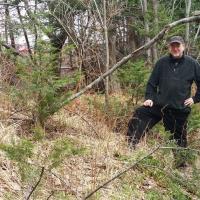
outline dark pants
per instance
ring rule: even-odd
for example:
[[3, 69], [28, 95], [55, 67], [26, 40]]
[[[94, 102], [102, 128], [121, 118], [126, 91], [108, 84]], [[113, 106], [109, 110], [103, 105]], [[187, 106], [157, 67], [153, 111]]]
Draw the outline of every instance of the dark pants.
[[148, 107], [142, 106], [137, 109], [136, 110], [132, 118], [129, 122], [128, 127], [128, 132], [127, 134], [129, 143], [133, 145], [137, 144], [140, 140], [148, 131], [150, 129], [161, 120], [163, 120], [163, 123], [166, 131], [169, 131], [171, 134], [170, 140], [175, 140], [178, 145], [182, 147], [186, 147], [187, 145], [187, 119], [190, 112], [190, 108], [186, 110], [181, 111], [181, 110], [167, 108], [163, 108], [158, 106]]

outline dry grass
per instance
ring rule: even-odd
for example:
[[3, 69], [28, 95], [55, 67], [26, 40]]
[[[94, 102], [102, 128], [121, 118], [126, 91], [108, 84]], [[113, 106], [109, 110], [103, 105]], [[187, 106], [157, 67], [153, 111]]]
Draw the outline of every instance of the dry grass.
[[[77, 146], [84, 147], [87, 152], [80, 156], [72, 156], [64, 160], [59, 167], [50, 171], [46, 171], [41, 188], [36, 193], [38, 197], [36, 199], [44, 199], [55, 190], [55, 193], [67, 193], [72, 195], [73, 200], [75, 195], [77, 199], [81, 199], [90, 191], [94, 189], [98, 185], [120, 171], [123, 168], [124, 164], [116, 158], [116, 155], [127, 155], [132, 153], [127, 147], [125, 138], [122, 134], [113, 132], [108, 127], [105, 122], [105, 117], [103, 120], [103, 114], [99, 111], [97, 109], [92, 111], [87, 106], [83, 100], [83, 103], [78, 100], [74, 102], [62, 110], [46, 123], [47, 132], [44, 140], [35, 143], [34, 156], [30, 162], [37, 166], [41, 166], [46, 165], [47, 169], [49, 164], [46, 160], [50, 152], [55, 141], [60, 139], [67, 138], [75, 142]], [[18, 127], [14, 123], [11, 125], [1, 124], [1, 143], [8, 144], [15, 143], [18, 139], [17, 134]], [[27, 193], [26, 188], [21, 187], [18, 191], [13, 189], [1, 191], [2, 197], [7, 198], [6, 195], [17, 195], [18, 197], [23, 199]], [[1, 185], [2, 189], [4, 184], [18, 184], [5, 178], [6, 176], [2, 174], [4, 178]], [[101, 199], [106, 199], [109, 194], [109, 191], [105, 190]], [[18, 169], [16, 165], [8, 160], [10, 164], [9, 165], [17, 171]], [[116, 182], [113, 186], [112, 183], [109, 187], [115, 189]], [[14, 176], [18, 177], [20, 175], [16, 174]], [[9, 169], [6, 173], [10, 174]], [[5, 160], [2, 156], [2, 161]], [[17, 182], [20, 182], [19, 177]], [[0, 179], [2, 179], [1, 174]]]
[[[11, 162], [3, 152], [0, 152], [0, 198], [3, 199], [4, 195], [10, 193], [15, 194], [17, 195], [21, 189], [20, 177], [16, 167], [15, 168], [15, 164]], [[16, 134], [16, 126], [15, 124], [8, 126], [4, 126], [1, 122], [0, 124], [0, 143], [7, 144], [11, 144], [14, 142], [20, 141]]]
[[[108, 126], [109, 120], [108, 115], [96, 107], [91, 107], [84, 98], [71, 103], [50, 119], [48, 121], [46, 125], [46, 134], [44, 138], [34, 142], [34, 155], [26, 161], [31, 164], [33, 175], [30, 176], [33, 178], [23, 182], [20, 177], [19, 166], [14, 162], [10, 160], [2, 152], [0, 156], [0, 199], [25, 199], [30, 192], [31, 188], [35, 184], [39, 177], [41, 166], [45, 166], [45, 173], [39, 186], [32, 197], [32, 199], [41, 200], [46, 200], [49, 196], [51, 200], [74, 199], [83, 199], [89, 192], [93, 190], [99, 185], [111, 178], [134, 162], [139, 157], [146, 155], [150, 149], [145, 141], [139, 145], [136, 151], [133, 151], [127, 147], [126, 139], [124, 135], [126, 124], [125, 122], [122, 132], [114, 132], [112, 127]], [[90, 198], [96, 200], [120, 200], [135, 199], [140, 200], [144, 199], [147, 192], [153, 189], [165, 193], [165, 189], [162, 185], [153, 175], [149, 175], [146, 171], [141, 171], [141, 169], [136, 167], [135, 169], [128, 172], [120, 178], [113, 181]], [[69, 156], [63, 160], [57, 168], [48, 168], [51, 164], [48, 158], [56, 141], [66, 138], [74, 143], [78, 147], [82, 147], [85, 149], [81, 154]], [[1, 143], [10, 144], [19, 140], [17, 132], [18, 128], [15, 123], [7, 124], [2, 122], [0, 135]], [[165, 162], [170, 162], [174, 159], [168, 156]], [[157, 157], [162, 159], [162, 155], [157, 154]], [[31, 139], [31, 133], [28, 138]]]

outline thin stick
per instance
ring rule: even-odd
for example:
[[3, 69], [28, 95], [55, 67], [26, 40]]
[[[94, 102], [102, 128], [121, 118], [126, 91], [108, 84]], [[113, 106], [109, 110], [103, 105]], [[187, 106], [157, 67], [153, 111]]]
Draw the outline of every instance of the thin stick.
[[98, 187], [87, 195], [84, 199], [85, 200], [89, 198], [90, 197], [99, 190], [104, 187], [111, 182], [125, 173], [133, 168], [140, 162], [148, 157], [157, 151], [158, 151], [158, 150], [160, 147], [160, 145], [157, 147], [147, 155], [142, 158], [141, 159], [137, 161], [128, 168], [119, 173], [115, 176]]
[[155, 168], [155, 169], [165, 173], [168, 177], [176, 181], [180, 186], [185, 188], [184, 192], [188, 193], [186, 194], [188, 195], [192, 198], [191, 194], [192, 195], [196, 195], [194, 196], [198, 197], [200, 196], [196, 193], [198, 193], [197, 186], [194, 184], [190, 183], [185, 179], [182, 177], [181, 176], [182, 180], [180, 179], [181, 178], [176, 176], [178, 175], [174, 173], [173, 170], [168, 171], [163, 169], [163, 168], [157, 166], [144, 164], [141, 164], [141, 166], [147, 167], [147, 170], [149, 170], [149, 168]]
[[95, 129], [89, 122], [90, 121], [88, 121], [82, 116], [78, 113], [74, 111], [70, 111], [69, 109], [65, 108], [64, 109], [71, 113], [78, 115], [85, 123], [86, 121], [86, 123], [90, 128], [91, 126], [91, 128], [99, 140], [99, 137], [100, 139], [99, 135]]
[[47, 200], [48, 200], [54, 195], [55, 191], [50, 192], [52, 193], [47, 197]]
[[[40, 166], [38, 167], [45, 168], [42, 170], [45, 171], [51, 174], [57, 178], [65, 185], [68, 187], [70, 186], [65, 182], [65, 180], [60, 177], [60, 176], [53, 172], [49, 169], [47, 169], [44, 167], [42, 167], [37, 163], [38, 164], [26, 162], [28, 164], [33, 165], [37, 167]], [[78, 198], [76, 195], [76, 194], [73, 195], [76, 197], [77, 200]], [[73, 191], [71, 187], [70, 185], [71, 192], [72, 191]], [[26, 200], [28, 200], [27, 198]], [[40, 176], [41, 178], [41, 175]]]
[[31, 196], [36, 189], [39, 184], [41, 181], [42, 177], [44, 173], [45, 168], [43, 167], [42, 167], [39, 179], [35, 185], [32, 189], [30, 193], [26, 199], [27, 200], [29, 200]]
[[200, 150], [188, 148], [182, 147], [160, 147], [160, 149], [169, 149], [182, 150], [194, 151], [200, 153]]
[[[71, 192], [75, 193], [74, 192], [71, 187], [72, 186], [68, 186], [68, 185], [65, 181], [64, 179], [63, 179], [58, 175], [50, 170], [47, 170], [47, 171], [57, 178], [68, 187], [70, 187]], [[74, 194], [72, 195], [74, 195], [77, 200], [78, 198], [76, 194]]]

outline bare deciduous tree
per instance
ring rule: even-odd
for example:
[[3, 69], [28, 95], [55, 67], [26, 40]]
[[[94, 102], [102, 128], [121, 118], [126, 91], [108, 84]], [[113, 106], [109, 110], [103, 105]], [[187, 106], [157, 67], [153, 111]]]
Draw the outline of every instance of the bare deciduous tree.
[[[186, 24], [185, 36], [185, 40], [187, 48], [189, 49], [189, 43], [190, 29], [189, 23]], [[185, 17], [189, 17], [190, 16], [191, 4], [191, 0], [185, 0], [186, 10], [186, 12]]]
[[[5, 5], [5, 20], [6, 18], [5, 23], [5, 28], [8, 35], [9, 35], [12, 48], [16, 48], [15, 41], [14, 33], [13, 28], [11, 21], [10, 13], [9, 9], [9, 5]], [[6, 0], [3, 2], [7, 3], [7, 0]]]
[[[154, 19], [155, 30], [157, 33], [159, 29], [158, 24], [158, 0], [152, 0], [153, 7]], [[155, 63], [157, 61], [158, 57], [157, 47], [156, 42], [152, 47], [152, 51], [153, 63]]]
[[[149, 33], [149, 24], [147, 14], [148, 11], [147, 0], [142, 0], [141, 3], [143, 9], [141, 10], [143, 10], [144, 20], [145, 35], [146, 35], [145, 39], [145, 43], [148, 43], [150, 40], [149, 35], [148, 37]], [[147, 63], [151, 63], [151, 49], [147, 49]]]

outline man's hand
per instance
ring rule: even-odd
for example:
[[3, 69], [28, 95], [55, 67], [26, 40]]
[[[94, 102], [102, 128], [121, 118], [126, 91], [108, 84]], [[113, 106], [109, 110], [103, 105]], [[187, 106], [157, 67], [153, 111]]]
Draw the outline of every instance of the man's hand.
[[153, 101], [149, 99], [147, 100], [142, 104], [145, 106], [153, 107], [151, 106], [153, 106]]
[[185, 106], [190, 106], [195, 103], [194, 102], [193, 98], [189, 98], [185, 100], [184, 103]]

